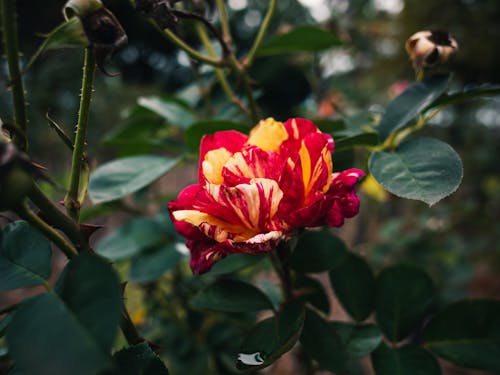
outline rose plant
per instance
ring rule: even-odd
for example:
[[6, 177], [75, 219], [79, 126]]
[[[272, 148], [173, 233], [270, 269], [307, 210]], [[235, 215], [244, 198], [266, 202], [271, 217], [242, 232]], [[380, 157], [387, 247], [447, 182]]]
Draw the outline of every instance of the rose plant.
[[[87, 131], [103, 134], [89, 120], [96, 68], [106, 74], [107, 62], [128, 40], [118, 18], [98, 0], [69, 0], [62, 10], [66, 20], [49, 34], [22, 71], [20, 66], [15, 0], [0, 0], [3, 40], [12, 100], [12, 119], [5, 113], [0, 140], [0, 208], [6, 221], [0, 231], [0, 292], [36, 286], [36, 293], [0, 310], [0, 373], [32, 375], [217, 374], [255, 373], [276, 363], [287, 351], [297, 366], [293, 373], [314, 374], [324, 370], [339, 374], [363, 374], [361, 358], [368, 359], [377, 375], [442, 374], [437, 356], [463, 367], [500, 373], [500, 303], [494, 300], [465, 300], [443, 303], [433, 278], [418, 264], [400, 263], [375, 266], [366, 253], [347, 245], [338, 228], [360, 211], [359, 188], [379, 198], [387, 193], [433, 205], [456, 191], [462, 179], [462, 161], [452, 147], [439, 139], [416, 136], [444, 107], [471, 98], [499, 95], [499, 87], [487, 86], [450, 91], [452, 79], [445, 66], [459, 46], [447, 32], [424, 32], [413, 35], [406, 46], [418, 76], [380, 112], [360, 124], [349, 113], [333, 118], [318, 118], [314, 109], [288, 109], [291, 118], [282, 123], [269, 116], [252, 80], [254, 61], [263, 57], [280, 62], [279, 55], [294, 54], [314, 64], [311, 54], [338, 47], [341, 42], [335, 33], [317, 25], [295, 26], [283, 34], [273, 32], [273, 19], [280, 23], [278, 0], [270, 0], [251, 45], [240, 46], [233, 34], [226, 2], [137, 0], [130, 5], [134, 15], [145, 18], [177, 48], [194, 60], [193, 69], [206, 65], [211, 84], [198, 81], [200, 97], [188, 86], [170, 96], [140, 97], [122, 124], [103, 137], [109, 144], [120, 145], [122, 156], [94, 167], [87, 149]], [[37, 154], [29, 149], [25, 76], [47, 51], [65, 47], [84, 50], [83, 76], [75, 138], [49, 117], [49, 123], [71, 154], [67, 185], [61, 190], [48, 171], [31, 159]], [[197, 164], [197, 182], [167, 198], [149, 185], [182, 163]], [[91, 236], [102, 227], [88, 220], [118, 211], [131, 219], [96, 239]], [[67, 258], [63, 270], [52, 268], [53, 253]], [[336, 97], [327, 93], [317, 100], [323, 107]], [[191, 43], [194, 30], [204, 50]], [[338, 306], [330, 307], [336, 300], [346, 315], [341, 319]], [[160, 144], [161, 154], [137, 151], [156, 149]], [[380, 209], [371, 202], [360, 210]], [[322, 113], [327, 117], [336, 111], [332, 107]], [[146, 209], [156, 207], [155, 215]]]

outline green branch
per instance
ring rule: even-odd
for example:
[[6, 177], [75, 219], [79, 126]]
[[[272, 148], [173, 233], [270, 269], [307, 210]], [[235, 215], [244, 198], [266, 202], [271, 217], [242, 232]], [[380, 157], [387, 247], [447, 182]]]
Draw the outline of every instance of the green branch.
[[14, 144], [21, 150], [26, 151], [27, 147], [26, 131], [27, 125], [26, 107], [25, 96], [19, 62], [19, 55], [17, 29], [16, 12], [15, 0], [0, 0], [3, 31], [3, 40], [4, 50], [7, 60], [9, 72], [9, 78], [11, 83], [14, 118], [14, 126], [16, 130], [12, 137]]
[[125, 306], [123, 306], [122, 313], [122, 317], [120, 323], [120, 327], [129, 345], [136, 345], [141, 343], [146, 340], [141, 336], [139, 334]]
[[229, 21], [226, 10], [223, 0], [217, 0], [217, 6], [219, 14], [220, 22], [221, 23], [223, 39], [227, 46], [231, 46], [232, 40], [232, 38], [230, 30]]
[[[228, 99], [234, 104], [242, 111], [246, 114], [249, 114], [249, 111], [241, 101], [232, 89], [225, 75], [223, 70], [219, 68], [215, 68], [215, 73], [224, 92]], [[215, 52], [213, 48], [205, 28], [201, 25], [197, 23], [196, 27], [198, 34], [203, 45], [207, 52], [211, 57], [215, 56]]]
[[270, 0], [269, 8], [263, 21], [260, 27], [256, 37], [250, 50], [242, 63], [248, 68], [252, 63], [257, 51], [262, 43], [264, 37], [269, 27], [272, 18], [274, 14], [277, 7], [277, 0]]
[[223, 60], [204, 55], [200, 53], [193, 48], [188, 45], [173, 32], [168, 29], [163, 30], [165, 36], [173, 43], [178, 47], [186, 52], [192, 58], [199, 61], [216, 67], [221, 67], [227, 65]]
[[249, 76], [247, 71], [243, 65], [239, 62], [232, 53], [229, 58], [229, 61], [233, 70], [238, 76], [241, 81], [246, 96], [249, 102], [250, 113], [253, 124], [257, 124], [259, 120], [259, 114], [257, 102], [255, 100], [253, 93]]
[[69, 189], [64, 201], [67, 211], [78, 223], [81, 203], [78, 194], [79, 194], [80, 178], [84, 161], [84, 151], [86, 143], [86, 137], [92, 96], [96, 62], [95, 56], [92, 49], [86, 47], [85, 52], [80, 103], [78, 117], [78, 121], [76, 129], [76, 135], [73, 152]]
[[15, 211], [19, 216], [41, 232], [50, 240], [70, 259], [78, 254], [77, 250], [58, 232], [44, 221], [32, 211], [28, 208], [26, 204], [21, 204]]
[[43, 215], [46, 222], [64, 232], [73, 243], [78, 251], [85, 251], [89, 250], [88, 242], [82, 234], [77, 223], [76, 223], [69, 217], [62, 212], [40, 189], [36, 184], [28, 196], [34, 204], [39, 208]]

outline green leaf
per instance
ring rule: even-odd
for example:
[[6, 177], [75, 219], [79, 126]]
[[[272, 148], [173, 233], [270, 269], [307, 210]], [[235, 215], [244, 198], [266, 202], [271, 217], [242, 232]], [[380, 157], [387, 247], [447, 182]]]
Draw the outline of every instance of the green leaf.
[[461, 301], [448, 306], [430, 321], [424, 332], [425, 346], [436, 354], [461, 366], [489, 371], [500, 374], [500, 301], [488, 300], [476, 300], [474, 301]]
[[257, 56], [261, 56], [299, 52], [316, 52], [340, 45], [341, 43], [339, 38], [334, 34], [330, 32], [314, 26], [300, 26], [287, 33], [280, 35], [274, 37], [262, 45], [257, 52]]
[[155, 113], [165, 119], [170, 124], [177, 127], [185, 129], [191, 125], [195, 120], [194, 116], [189, 106], [183, 101], [177, 98], [167, 97], [149, 96], [151, 97], [142, 97], [138, 98], [138, 105], [143, 107]]
[[148, 343], [144, 342], [124, 349], [114, 354], [114, 358], [116, 362], [116, 369], [112, 374], [121, 375], [168, 375], [169, 373], [163, 362], [161, 360], [151, 349]]
[[344, 257], [343, 261], [330, 270], [329, 274], [331, 283], [339, 300], [346, 311], [357, 321], [361, 321], [366, 319], [374, 309], [375, 299], [375, 278], [371, 269], [364, 259], [352, 253], [348, 253], [347, 257]]
[[92, 374], [109, 367], [111, 363], [110, 359], [87, 330], [57, 296], [51, 292], [33, 298], [24, 302], [16, 312], [7, 332], [7, 339], [10, 353], [16, 364], [18, 370], [24, 373], [43, 375], [64, 374], [85, 375]]
[[167, 271], [176, 266], [183, 257], [181, 253], [176, 250], [176, 243], [166, 245], [148, 249], [132, 259], [132, 261], [129, 273], [129, 280], [136, 283], [148, 283], [157, 279]]
[[300, 339], [302, 345], [307, 354], [318, 362], [322, 368], [326, 369], [333, 372], [344, 372], [347, 362], [347, 354], [339, 336], [335, 331], [332, 325], [325, 321], [316, 313], [311, 310], [307, 309], [304, 325]]
[[378, 347], [382, 340], [382, 334], [379, 328], [372, 324], [358, 325], [351, 323], [337, 321], [332, 323], [334, 328], [341, 340], [349, 357], [356, 358], [364, 357], [372, 352]]
[[382, 141], [388, 138], [392, 133], [405, 127], [409, 122], [413, 120], [431, 105], [438, 98], [446, 91], [450, 84], [451, 76], [447, 75], [441, 76], [432, 76], [423, 80], [424, 81], [414, 83], [410, 86], [401, 94], [388, 104], [384, 115], [378, 127], [378, 131]]
[[52, 253], [50, 241], [39, 232], [24, 221], [17, 221], [6, 226], [3, 231], [1, 238], [0, 269], [0, 290], [8, 290], [23, 287], [46, 284], [51, 272], [51, 259]]
[[325, 292], [323, 285], [317, 280], [298, 273], [295, 283], [295, 289], [300, 295], [302, 300], [310, 303], [315, 307], [326, 314], [329, 314], [330, 310], [330, 303], [328, 297]]
[[335, 141], [335, 151], [340, 151], [353, 148], [355, 146], [373, 146], [379, 144], [379, 138], [377, 133], [371, 132], [364, 132], [353, 135], [350, 135], [342, 137], [342, 132], [338, 132], [336, 137], [334, 137]]
[[453, 92], [444, 94], [435, 101], [431, 106], [432, 108], [437, 107], [458, 103], [468, 99], [497, 96], [500, 95], [500, 86], [498, 85], [485, 84], [480, 86], [472, 87], [467, 87], [460, 91]]
[[273, 309], [272, 304], [268, 297], [259, 289], [252, 285], [241, 281], [226, 279], [222, 279], [215, 282], [199, 292], [195, 297], [191, 299], [191, 305], [199, 309], [206, 309], [229, 312], [244, 312]]
[[304, 310], [302, 304], [292, 303], [286, 305], [282, 311], [277, 315], [259, 322], [244, 339], [239, 352], [236, 365], [238, 369], [255, 371], [270, 365], [294, 346], [300, 335], [304, 321]]
[[335, 236], [325, 231], [306, 231], [299, 237], [298, 242], [290, 260], [291, 267], [298, 272], [303, 273], [311, 273], [327, 271], [335, 267], [342, 262], [347, 253], [346, 247], [342, 240]]
[[413, 346], [405, 346], [401, 348], [395, 349], [388, 348], [383, 342], [376, 351], [372, 353], [372, 364], [377, 375], [441, 375], [441, 370], [436, 359], [425, 349]]
[[88, 190], [90, 197], [95, 204], [100, 203], [107, 202], [122, 198], [147, 186], [165, 174], [180, 162], [180, 158], [173, 158], [150, 155], [138, 155], [115, 160], [101, 165], [91, 174]]
[[379, 275], [377, 279], [377, 288], [376, 317], [381, 329], [390, 341], [397, 342], [407, 337], [411, 332], [415, 330], [434, 300], [435, 294], [435, 290], [434, 283], [426, 273], [420, 269], [416, 267], [405, 265], [396, 265], [384, 269]]
[[119, 150], [121, 155], [133, 155], [149, 153], [155, 150], [164, 150], [168, 147], [171, 150], [183, 150], [184, 146], [180, 141], [173, 140], [168, 138], [169, 132], [168, 126], [165, 124], [165, 120], [149, 110], [140, 106], [135, 106], [129, 110], [125, 118], [118, 126], [114, 127], [104, 135], [102, 142], [107, 145], [116, 146]]
[[109, 352], [114, 342], [120, 320], [122, 303], [121, 298], [121, 290], [118, 278], [110, 265], [100, 257], [90, 254], [81, 254], [70, 261], [58, 283], [59, 295], [53, 292], [40, 295], [24, 301], [16, 310], [7, 330], [7, 341], [10, 353], [17, 367], [21, 372], [29, 374], [46, 375], [60, 374], [87, 375], [96, 373], [110, 367], [111, 363]]
[[96, 248], [96, 252], [105, 257], [113, 261], [125, 259], [135, 255], [147, 249], [168, 241], [168, 237], [167, 228], [163, 226], [154, 218], [139, 218], [126, 223], [102, 239], [98, 244]]
[[232, 254], [226, 257], [214, 264], [214, 265], [207, 274], [211, 276], [217, 276], [225, 274], [233, 273], [243, 269], [254, 265], [260, 262], [267, 257], [264, 255], [259, 255], [242, 253], [240, 254]]
[[94, 254], [83, 253], [69, 261], [56, 285], [57, 292], [70, 310], [75, 314], [79, 321], [105, 350], [111, 348], [115, 339], [121, 315], [122, 303], [122, 290], [118, 276], [108, 261]]
[[86, 36], [81, 21], [76, 17], [74, 17], [58, 26], [53, 30], [49, 34], [45, 35], [45, 39], [43, 43], [33, 55], [25, 66], [23, 70], [27, 71], [46, 51], [65, 48], [84, 48], [88, 46], [89, 42]]
[[186, 142], [189, 148], [193, 152], [198, 152], [201, 140], [204, 134], [212, 134], [219, 131], [234, 130], [244, 133], [248, 133], [249, 127], [237, 122], [221, 119], [217, 119], [215, 120], [210, 120], [200, 121], [193, 124], [184, 132]]
[[368, 167], [373, 176], [385, 189], [399, 197], [423, 201], [431, 206], [455, 191], [460, 184], [463, 174], [462, 162], [458, 154], [447, 144], [436, 139], [428, 138], [419, 138], [403, 142], [398, 149], [393, 152], [375, 152], [370, 156]]

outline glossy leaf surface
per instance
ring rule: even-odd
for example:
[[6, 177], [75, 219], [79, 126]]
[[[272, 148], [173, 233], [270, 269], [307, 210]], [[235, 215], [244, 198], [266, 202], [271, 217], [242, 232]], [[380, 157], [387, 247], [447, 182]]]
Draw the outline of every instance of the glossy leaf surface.
[[414, 330], [415, 330], [434, 300], [435, 294], [435, 290], [434, 283], [424, 271], [416, 267], [404, 265], [397, 265], [385, 269], [380, 273], [377, 279], [376, 317], [381, 329], [389, 340], [393, 342], [397, 342], [405, 338]]
[[492, 300], [473, 300], [458, 302], [450, 305], [433, 317], [424, 331], [425, 346], [434, 353], [461, 366], [486, 370], [495, 373], [500, 373], [500, 302]]
[[122, 198], [147, 186], [165, 174], [179, 163], [179, 159], [152, 155], [137, 155], [111, 161], [100, 165], [91, 175], [89, 185], [89, 196], [95, 204], [107, 202]]
[[404, 142], [394, 152], [374, 152], [369, 158], [369, 170], [380, 185], [390, 192], [400, 197], [410, 199], [419, 200], [432, 205], [456, 191], [462, 179], [463, 169], [460, 157], [449, 145], [439, 140], [430, 138], [420, 138]]
[[52, 253], [50, 241], [25, 221], [17, 221], [6, 226], [2, 232], [0, 252], [0, 290], [8, 290], [23, 287], [46, 284], [51, 272], [51, 261]]
[[195, 308], [231, 312], [245, 312], [272, 309], [272, 304], [268, 297], [259, 289], [252, 285], [241, 281], [226, 279], [222, 279], [215, 282], [199, 292], [195, 297], [191, 299], [191, 303]]

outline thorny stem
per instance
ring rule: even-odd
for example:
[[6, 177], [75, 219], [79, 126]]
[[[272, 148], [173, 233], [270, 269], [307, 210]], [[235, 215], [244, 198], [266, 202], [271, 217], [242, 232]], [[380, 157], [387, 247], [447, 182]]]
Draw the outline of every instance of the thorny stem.
[[9, 78], [11, 82], [12, 90], [12, 96], [14, 116], [14, 126], [17, 130], [12, 136], [14, 144], [21, 150], [26, 151], [27, 147], [26, 131], [27, 125], [26, 108], [25, 95], [20, 71], [16, 13], [15, 0], [1, 0], [0, 4], [1, 8], [3, 32], [3, 42], [9, 70]]
[[86, 143], [86, 139], [93, 88], [96, 63], [95, 54], [91, 48], [86, 48], [84, 61], [82, 83], [80, 103], [73, 154], [70, 176], [70, 183], [68, 191], [64, 201], [66, 209], [71, 217], [78, 222], [79, 218], [81, 202], [78, 195], [79, 194], [80, 178], [84, 161], [84, 151]]
[[25, 202], [15, 210], [19, 216], [41, 232], [49, 239], [70, 259], [78, 254], [77, 250], [59, 233], [28, 208]]
[[120, 323], [120, 327], [129, 345], [133, 345], [140, 344], [146, 340], [141, 336], [139, 334], [127, 310], [124, 306], [122, 310], [122, 317]]
[[[249, 110], [245, 106], [239, 99], [229, 84], [228, 80], [227, 80], [223, 70], [219, 68], [215, 68], [215, 73], [224, 92], [230, 101], [246, 114], [249, 114]], [[211, 56], [215, 56], [215, 52], [211, 44], [208, 36], [205, 29], [202, 25], [197, 24], [196, 26], [198, 34], [203, 45], [207, 52]]]
[[256, 53], [261, 44], [269, 26], [272, 18], [274, 14], [277, 7], [277, 0], [270, 0], [269, 7], [265, 17], [260, 27], [256, 37], [253, 43], [252, 47], [243, 62], [244, 66], [249, 67], [252, 63]]
[[64, 232], [73, 243], [78, 251], [88, 251], [89, 246], [87, 241], [82, 234], [77, 224], [69, 217], [56, 207], [56, 205], [41, 191], [39, 187], [35, 185], [34, 189], [30, 192], [29, 197], [34, 204], [40, 209], [44, 216], [44, 220], [48, 222], [48, 224], [52, 225]]

